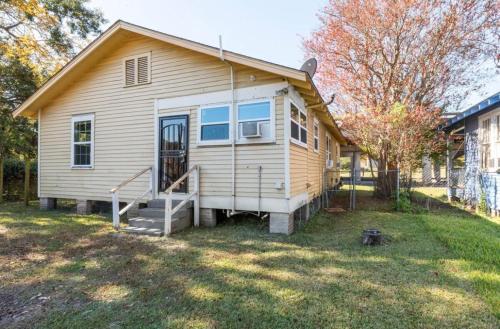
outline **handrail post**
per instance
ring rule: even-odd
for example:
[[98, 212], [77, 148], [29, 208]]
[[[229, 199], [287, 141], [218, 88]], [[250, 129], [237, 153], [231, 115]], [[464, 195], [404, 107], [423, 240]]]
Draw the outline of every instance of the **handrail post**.
[[194, 176], [194, 191], [196, 192], [194, 202], [194, 226], [197, 227], [199, 226], [199, 217], [200, 205], [199, 207], [200, 199], [199, 176], [200, 166], [196, 166], [196, 168]]
[[119, 230], [120, 226], [119, 204], [119, 200], [118, 191], [114, 191], [113, 193], [112, 191], [112, 201], [113, 221], [113, 226], [115, 230]]
[[165, 202], [165, 214], [164, 233], [165, 237], [169, 235], [170, 235], [171, 231], [172, 213], [172, 192], [170, 191], [167, 195]]

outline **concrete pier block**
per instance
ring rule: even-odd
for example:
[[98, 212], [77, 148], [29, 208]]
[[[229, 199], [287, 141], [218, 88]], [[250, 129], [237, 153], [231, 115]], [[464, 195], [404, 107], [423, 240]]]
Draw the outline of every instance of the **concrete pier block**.
[[57, 205], [57, 199], [55, 198], [42, 197], [39, 199], [40, 205], [40, 209], [43, 210], [49, 210], [56, 209]]
[[215, 227], [217, 223], [216, 213], [216, 209], [206, 208], [200, 208], [200, 225], [206, 227]]
[[293, 212], [292, 214], [284, 213], [270, 213], [270, 220], [269, 233], [276, 233], [289, 235], [293, 233], [294, 227]]
[[93, 201], [89, 200], [77, 200], [77, 214], [82, 215], [87, 215], [92, 213]]

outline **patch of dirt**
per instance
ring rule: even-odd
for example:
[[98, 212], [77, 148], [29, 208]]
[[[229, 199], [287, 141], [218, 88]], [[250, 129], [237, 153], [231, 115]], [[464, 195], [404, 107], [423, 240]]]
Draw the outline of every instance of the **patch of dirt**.
[[29, 299], [25, 299], [19, 298], [19, 295], [10, 293], [0, 293], [0, 327], [3, 327], [14, 324], [18, 322], [30, 319], [35, 317], [42, 313], [45, 305], [50, 300], [50, 296], [45, 296], [40, 293], [35, 295]]

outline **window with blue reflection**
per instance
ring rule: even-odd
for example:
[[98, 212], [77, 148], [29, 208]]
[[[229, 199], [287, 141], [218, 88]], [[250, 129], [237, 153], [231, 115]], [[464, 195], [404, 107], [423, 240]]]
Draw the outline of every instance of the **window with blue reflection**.
[[229, 108], [228, 106], [224, 106], [222, 107], [206, 108], [202, 109], [201, 114], [201, 122], [202, 124], [213, 123], [228, 122], [229, 120]]
[[201, 109], [201, 114], [200, 141], [220, 141], [229, 140], [229, 130], [230, 110], [229, 106], [219, 106], [221, 107], [205, 108]]
[[217, 124], [213, 125], [206, 125], [202, 126], [201, 131], [201, 140], [205, 141], [216, 140], [228, 140], [229, 138], [229, 124]]
[[269, 120], [270, 116], [270, 102], [260, 102], [258, 103], [244, 104], [238, 106], [238, 121], [253, 121]]

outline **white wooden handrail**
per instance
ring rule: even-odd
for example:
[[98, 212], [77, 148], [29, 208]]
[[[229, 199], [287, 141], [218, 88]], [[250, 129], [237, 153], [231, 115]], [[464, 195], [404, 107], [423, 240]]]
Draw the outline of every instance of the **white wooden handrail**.
[[[126, 212], [138, 201], [150, 194], [153, 196], [153, 191], [154, 173], [152, 167], [152, 165], [124, 181], [109, 191], [112, 195], [112, 200], [113, 222], [113, 227], [118, 231], [120, 227], [120, 216]], [[124, 208], [120, 210], [119, 207], [119, 190], [125, 186], [132, 181], [149, 171], [150, 173], [149, 186], [148, 190], [128, 204]]]
[[137, 178], [148, 171], [152, 170], [152, 166], [149, 166], [136, 174], [133, 176], [124, 181], [112, 189], [111, 188], [110, 193], [113, 193], [117, 191], [125, 186], [129, 183]]
[[184, 174], [168, 188], [163, 192], [166, 193], [171, 193], [173, 189], [177, 188], [194, 170], [197, 170], [198, 166], [196, 165], [194, 165]]
[[[194, 226], [197, 227], [199, 226], [199, 199], [200, 195], [199, 190], [199, 174], [200, 168], [198, 165], [194, 165], [182, 176], [175, 182], [165, 191], [166, 195], [165, 210], [165, 216], [164, 235], [167, 236], [171, 234], [172, 228], [172, 218], [174, 214], [182, 208], [185, 204], [191, 200], [193, 200], [194, 204]], [[177, 187], [186, 179], [190, 176], [194, 171], [194, 181], [193, 192], [183, 198], [183, 200], [172, 210], [172, 198], [173, 190]]]

